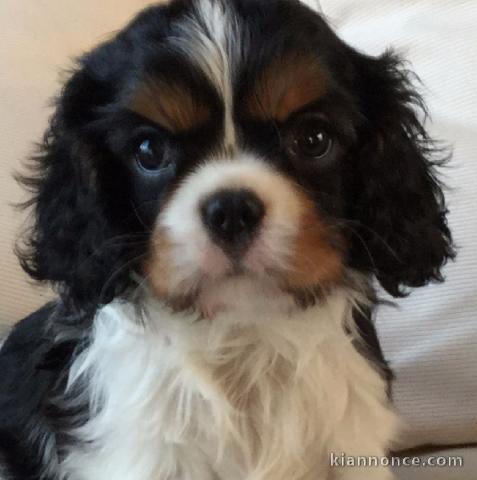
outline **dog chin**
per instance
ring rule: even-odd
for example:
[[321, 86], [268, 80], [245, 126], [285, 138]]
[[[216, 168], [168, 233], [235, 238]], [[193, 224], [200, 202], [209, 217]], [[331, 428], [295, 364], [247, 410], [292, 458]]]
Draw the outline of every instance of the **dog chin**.
[[[321, 289], [313, 284], [308, 287], [299, 286], [295, 287], [288, 279], [285, 256], [275, 257], [260, 234], [247, 251], [241, 255], [233, 256], [225, 254], [219, 247], [211, 243], [204, 248], [198, 265], [189, 272], [190, 276], [173, 283], [175, 288], [169, 291], [166, 297], [154, 292], [161, 302], [165, 300], [175, 311], [196, 311], [201, 317], [211, 320], [228, 315], [234, 315], [247, 321], [253, 319], [260, 312], [292, 313], [296, 308], [307, 306], [314, 302], [316, 292]], [[309, 300], [303, 302], [304, 297]]]
[[277, 279], [267, 275], [258, 275], [251, 272], [238, 272], [229, 274], [216, 279], [203, 281], [195, 301], [196, 309], [201, 313], [203, 317], [211, 320], [221, 317], [233, 316], [233, 318], [245, 323], [253, 322], [254, 318], [260, 317], [260, 312], [266, 312], [269, 316], [271, 310], [284, 313], [291, 312], [298, 307], [293, 294], [282, 287]]

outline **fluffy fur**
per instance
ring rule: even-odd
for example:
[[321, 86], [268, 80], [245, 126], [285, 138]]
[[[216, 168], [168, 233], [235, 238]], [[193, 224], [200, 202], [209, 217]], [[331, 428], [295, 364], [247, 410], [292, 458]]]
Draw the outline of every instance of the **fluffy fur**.
[[[91, 347], [73, 363], [70, 376], [71, 383], [87, 379], [94, 418], [74, 433], [86, 444], [85, 448], [74, 448], [63, 463], [63, 469], [75, 478], [121, 478], [122, 472], [128, 472], [128, 478], [159, 478], [212, 479], [268, 478], [307, 479], [326, 478], [329, 460], [326, 451], [370, 452], [374, 455], [385, 455], [384, 446], [396, 432], [397, 421], [388, 404], [384, 380], [355, 349], [350, 338], [343, 329], [342, 320], [351, 322], [351, 309], [356, 300], [351, 293], [344, 291], [332, 295], [321, 305], [305, 311], [297, 310], [293, 316], [294, 329], [290, 330], [290, 318], [270, 299], [260, 298], [210, 324], [196, 321], [194, 316], [172, 315], [159, 304], [147, 305], [148, 328], [130, 323], [135, 314], [131, 304], [114, 303], [102, 309], [96, 318]], [[353, 478], [386, 478], [384, 472], [371, 470], [353, 473]], [[325, 326], [316, 322], [319, 318], [327, 319]], [[90, 441], [103, 448], [91, 448]]]
[[0, 371], [5, 372], [0, 389], [0, 477], [10, 480], [278, 480], [390, 479], [386, 468], [330, 468], [330, 454], [378, 456], [387, 454], [400, 428], [388, 398], [390, 373], [381, 351], [372, 320], [376, 299], [374, 279], [395, 297], [407, 294], [409, 289], [442, 280], [441, 268], [454, 253], [446, 219], [446, 205], [435, 169], [445, 160], [423, 127], [424, 104], [411, 84], [412, 75], [392, 51], [376, 58], [367, 57], [341, 42], [320, 16], [296, 0], [176, 0], [141, 12], [124, 30], [80, 59], [60, 95], [44, 142], [22, 182], [32, 191], [33, 228], [18, 249], [21, 265], [34, 279], [54, 285], [59, 299], [20, 322], [5, 341], [0, 354]]

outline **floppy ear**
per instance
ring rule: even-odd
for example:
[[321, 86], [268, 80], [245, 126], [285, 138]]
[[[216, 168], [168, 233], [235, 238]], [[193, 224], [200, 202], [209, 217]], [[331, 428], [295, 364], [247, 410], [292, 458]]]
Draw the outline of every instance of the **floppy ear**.
[[356, 223], [357, 236], [352, 257], [358, 258], [359, 267], [372, 271], [385, 289], [394, 296], [406, 295], [406, 287], [419, 287], [432, 280], [442, 281], [441, 268], [454, 254], [451, 236], [446, 220], [447, 211], [441, 183], [436, 176], [436, 169], [445, 161], [445, 157], [429, 137], [419, 118], [420, 113], [424, 118], [426, 111], [421, 98], [411, 85], [412, 74], [404, 68], [399, 58], [390, 52], [378, 58], [367, 57], [354, 52], [354, 58], [358, 71], [354, 87], [358, 89], [360, 97], [360, 109], [365, 119], [360, 135], [360, 140], [351, 188], [354, 201], [350, 215]]
[[[57, 288], [65, 301], [71, 301], [79, 307], [111, 300], [115, 293], [108, 285], [108, 280], [117, 269], [123, 255], [122, 249], [109, 241], [121, 233], [121, 229], [109, 222], [98, 187], [97, 163], [101, 161], [100, 154], [95, 147], [94, 139], [87, 131], [89, 125], [96, 120], [99, 108], [108, 103], [114, 93], [105, 74], [99, 75], [95, 64], [101, 61], [101, 50], [81, 60], [78, 68], [66, 84], [57, 102], [56, 109], [37, 155], [33, 157], [30, 172], [19, 179], [33, 195], [24, 205], [33, 207], [33, 225], [29, 234], [17, 248], [21, 264], [25, 271], [36, 280], [52, 282]], [[116, 288], [120, 287], [121, 281], [110, 282]]]

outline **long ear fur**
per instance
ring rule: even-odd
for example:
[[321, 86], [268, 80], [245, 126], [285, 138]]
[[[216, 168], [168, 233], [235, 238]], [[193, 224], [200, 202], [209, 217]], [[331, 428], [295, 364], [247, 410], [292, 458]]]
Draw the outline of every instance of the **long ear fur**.
[[95, 148], [94, 140], [88, 141], [84, 130], [96, 119], [97, 111], [111, 99], [112, 89], [105, 74], [99, 74], [102, 52], [110, 47], [106, 44], [91, 55], [79, 61], [79, 67], [66, 84], [57, 102], [56, 109], [37, 155], [33, 157], [29, 173], [19, 178], [31, 193], [31, 199], [23, 205], [33, 207], [33, 225], [30, 232], [16, 248], [22, 267], [33, 279], [50, 282], [56, 286], [65, 301], [71, 302], [81, 309], [110, 301], [129, 281], [124, 275], [129, 272], [124, 267], [124, 247], [112, 241], [123, 233], [119, 226], [114, 226], [104, 208], [105, 204], [97, 187], [97, 164], [101, 161], [100, 154]]
[[411, 84], [412, 74], [406, 70], [398, 57], [389, 52], [378, 58], [373, 58], [353, 53], [358, 72], [354, 87], [360, 91], [360, 108], [366, 120], [360, 136], [361, 140], [359, 147], [352, 185], [353, 206], [350, 215], [356, 221], [359, 238], [356, 242], [353, 257], [361, 259], [358, 267], [371, 270], [386, 290], [394, 296], [406, 295], [406, 287], [419, 287], [432, 280], [442, 281], [441, 268], [449, 258], [455, 257], [451, 236], [446, 219], [447, 210], [441, 184], [436, 175], [436, 168], [442, 165], [446, 159], [443, 151], [435, 147], [419, 118], [421, 112], [425, 118], [426, 110], [421, 98]]

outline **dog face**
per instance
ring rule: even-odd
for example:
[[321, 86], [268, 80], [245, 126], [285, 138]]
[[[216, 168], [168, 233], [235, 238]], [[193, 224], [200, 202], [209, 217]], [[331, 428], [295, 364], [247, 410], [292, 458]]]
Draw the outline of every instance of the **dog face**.
[[58, 283], [65, 297], [80, 305], [105, 303], [131, 287], [131, 272], [140, 273], [155, 295], [175, 308], [198, 308], [204, 315], [238, 301], [238, 289], [248, 295], [289, 293], [296, 299], [307, 298], [348, 280], [351, 270], [374, 275], [391, 294], [401, 295], [405, 286], [420, 286], [432, 279], [440, 280], [440, 268], [453, 253], [442, 192], [434, 173], [434, 150], [414, 108], [423, 106], [398, 58], [389, 52], [378, 59], [361, 55], [339, 40], [319, 15], [295, 0], [177, 0], [146, 10], [114, 38], [83, 57], [63, 91], [37, 163], [36, 177], [25, 180], [33, 188], [36, 220], [29, 243], [21, 255], [24, 267], [33, 277]]

